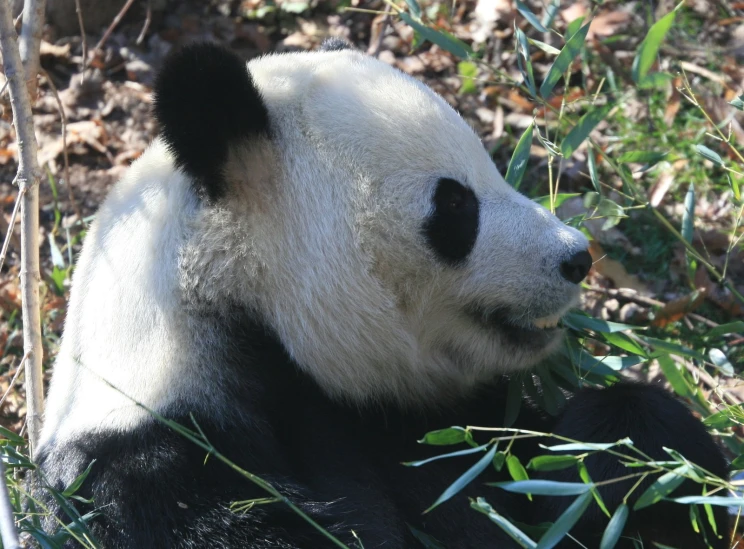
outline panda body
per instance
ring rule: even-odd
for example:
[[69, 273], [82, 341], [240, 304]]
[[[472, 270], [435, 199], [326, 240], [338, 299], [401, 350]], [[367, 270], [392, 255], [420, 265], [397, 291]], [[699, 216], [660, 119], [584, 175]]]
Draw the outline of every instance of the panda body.
[[[399, 463], [432, 456], [431, 449], [415, 443], [425, 432], [454, 425], [503, 426], [504, 374], [530, 367], [555, 349], [561, 332], [551, 327], [577, 299], [578, 285], [588, 269], [585, 238], [506, 185], [470, 127], [440, 98], [413, 79], [367, 56], [348, 50], [266, 56], [246, 64], [214, 45], [185, 48], [166, 63], [155, 87], [155, 110], [162, 134], [133, 165], [101, 207], [77, 265], [61, 349], [56, 362], [38, 456], [45, 481], [64, 488], [96, 459], [80, 493], [102, 510], [91, 529], [107, 548], [312, 548], [329, 546], [329, 541], [282, 503], [256, 505], [244, 512], [231, 511], [230, 503], [266, 497], [267, 493], [158, 421], [150, 411], [192, 428], [195, 422], [211, 444], [241, 468], [266, 480], [323, 527], [352, 547], [357, 535], [367, 549], [418, 547], [412, 528], [426, 532], [447, 547], [515, 547], [498, 527], [468, 508], [466, 497], [484, 496], [481, 478], [435, 512], [421, 514], [470, 464], [473, 456], [405, 468]], [[613, 441], [629, 436], [650, 455], [663, 459], [662, 445], [673, 447], [711, 471], [725, 474], [725, 461], [702, 427], [679, 402], [651, 386], [617, 386], [601, 392], [580, 390], [557, 421], [523, 405], [519, 427], [567, 434], [580, 440]], [[488, 501], [501, 513], [523, 523], [554, 520], [564, 507], [551, 501], [529, 504], [524, 497], [489, 491]], [[662, 505], [634, 526], [644, 539], [665, 542], [690, 538], [674, 511]], [[577, 527], [589, 547], [601, 537], [604, 518], [590, 514]], [[599, 457], [591, 468], [596, 481], [624, 471]], [[603, 494], [616, 507], [624, 493], [620, 486]], [[504, 475], [490, 470], [482, 480], [504, 480]], [[522, 456], [538, 450], [525, 442]]]

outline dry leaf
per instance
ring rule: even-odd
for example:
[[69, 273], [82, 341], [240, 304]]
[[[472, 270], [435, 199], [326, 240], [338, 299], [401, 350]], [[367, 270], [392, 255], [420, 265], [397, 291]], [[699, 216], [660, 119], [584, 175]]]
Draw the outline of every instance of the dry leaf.
[[682, 297], [669, 302], [660, 309], [656, 314], [651, 324], [654, 326], [663, 328], [669, 324], [680, 320], [688, 313], [693, 311], [703, 303], [706, 293], [706, 288], [700, 287], [695, 291]]
[[593, 260], [593, 270], [612, 281], [617, 288], [630, 288], [643, 295], [647, 295], [649, 292], [648, 288], [634, 275], [628, 273], [624, 266], [618, 261], [607, 257], [599, 242], [591, 240], [589, 250]]

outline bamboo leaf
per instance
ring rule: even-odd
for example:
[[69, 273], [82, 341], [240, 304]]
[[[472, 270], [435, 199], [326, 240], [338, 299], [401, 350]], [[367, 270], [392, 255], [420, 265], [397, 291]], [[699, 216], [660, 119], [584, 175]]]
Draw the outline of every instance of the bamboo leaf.
[[715, 151], [702, 144], [698, 144], [696, 147], [697, 152], [710, 161], [719, 166], [724, 166], [724, 162], [721, 156]]
[[569, 38], [559, 54], [551, 66], [545, 79], [540, 89], [540, 94], [545, 98], [549, 97], [556, 84], [562, 76], [569, 68], [573, 60], [578, 54], [583, 46], [590, 24], [586, 24], [577, 31]]
[[500, 488], [509, 492], [515, 493], [548, 496], [568, 496], [587, 493], [595, 486], [591, 484], [568, 482], [564, 482], [545, 480], [522, 480], [518, 481], [505, 481], [486, 484]]
[[689, 473], [689, 465], [685, 464], [668, 473], [664, 474], [648, 487], [635, 503], [633, 509], [637, 511], [656, 503], [670, 494], [678, 487], [680, 486], [685, 479], [683, 475]]
[[486, 515], [516, 542], [524, 549], [535, 549], [537, 544], [528, 536], [504, 517], [499, 514], [482, 498], [477, 498], [475, 502], [471, 502], [471, 507], [476, 510]]
[[505, 178], [507, 182], [517, 190], [520, 185], [530, 157], [530, 152], [533, 136], [533, 129], [534, 123], [530, 123], [520, 138], [512, 156]]
[[692, 242], [694, 227], [694, 218], [695, 196], [694, 184], [691, 183], [686, 194], [684, 205], [684, 211], [682, 221], [682, 226], [681, 233], [683, 237], [688, 243]]
[[612, 517], [604, 531], [600, 544], [600, 549], [613, 549], [616, 545], [621, 535], [628, 518], [629, 510], [628, 506], [624, 502], [618, 506], [618, 507]]
[[518, 10], [527, 21], [538, 31], [543, 33], [547, 33], [549, 31], [542, 24], [535, 14], [533, 14], [527, 6], [523, 2], [516, 0], [516, 6]]
[[538, 543], [537, 549], [551, 549], [559, 543], [582, 516], [592, 500], [592, 494], [588, 492], [578, 497], [555, 522], [541, 538]]
[[654, 24], [649, 30], [641, 45], [633, 63], [632, 72], [633, 80], [637, 83], [641, 82], [648, 73], [656, 60], [659, 48], [665, 36], [671, 27], [675, 19], [676, 11], [672, 11]]
[[409, 14], [401, 11], [398, 15], [404, 22], [410, 26], [424, 38], [459, 58], [467, 58], [473, 54], [472, 49], [465, 43], [448, 33], [433, 29], [417, 21]]
[[578, 459], [576, 456], [570, 455], [541, 455], [531, 459], [526, 468], [538, 471], [550, 471], [566, 469], [575, 465]]
[[472, 466], [448, 487], [439, 497], [432, 506], [424, 512], [428, 512], [449, 499], [458, 493], [473, 480], [491, 464], [496, 450], [495, 443], [488, 452], [477, 462]]
[[573, 153], [581, 145], [598, 123], [604, 119], [612, 108], [612, 103], [596, 108], [582, 116], [577, 124], [561, 142], [561, 152], [565, 158], [569, 158]]

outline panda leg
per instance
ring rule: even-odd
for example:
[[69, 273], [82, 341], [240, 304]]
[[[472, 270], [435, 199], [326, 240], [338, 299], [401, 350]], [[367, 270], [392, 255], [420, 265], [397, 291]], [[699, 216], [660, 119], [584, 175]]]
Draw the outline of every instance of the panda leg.
[[[719, 448], [702, 425], [685, 406], [666, 391], [650, 385], [622, 383], [606, 389], [585, 389], [578, 392], [571, 400], [554, 428], [555, 434], [586, 442], [613, 442], [629, 436], [636, 447], [655, 460], [671, 460], [664, 447], [676, 450], [689, 460], [717, 476], [724, 478], [728, 475], [727, 464]], [[693, 530], [688, 506], [671, 502], [660, 502], [637, 512], [632, 511], [632, 504], [658, 476], [652, 476], [637, 486], [628, 500], [631, 510], [624, 534], [643, 541], [642, 547], [652, 547], [654, 542], [681, 549], [711, 547], [716, 549], [728, 547], [729, 521], [726, 507], [713, 507], [717, 535], [713, 530], [701, 506], [698, 512], [700, 535]], [[584, 460], [593, 482], [602, 482], [626, 476], [640, 470], [627, 468], [614, 456], [601, 451]], [[608, 520], [593, 501], [590, 507], [571, 533], [587, 547], [597, 547]], [[603, 499], [612, 514], [638, 479], [631, 479], [605, 485], [599, 489]], [[536, 519], [553, 521], [571, 504], [572, 498], [540, 498]], [[573, 468], [546, 474], [548, 479], [573, 482], [580, 481], [577, 472]], [[687, 480], [671, 495], [676, 496], [701, 494], [702, 485]], [[634, 547], [633, 541], [624, 538], [616, 547]]]

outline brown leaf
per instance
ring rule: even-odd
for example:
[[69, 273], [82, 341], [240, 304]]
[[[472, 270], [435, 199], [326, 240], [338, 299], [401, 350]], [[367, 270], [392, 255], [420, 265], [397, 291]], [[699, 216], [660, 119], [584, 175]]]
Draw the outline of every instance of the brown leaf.
[[591, 240], [589, 250], [594, 262], [592, 267], [596, 272], [613, 281], [616, 287], [621, 288], [630, 288], [641, 294], [648, 294], [648, 289], [635, 275], [629, 274], [623, 265], [618, 261], [607, 257], [601, 246], [596, 240]]
[[682, 297], [669, 302], [660, 309], [655, 316], [652, 325], [658, 327], [664, 327], [671, 323], [681, 320], [686, 314], [695, 310], [704, 300], [706, 293], [706, 288], [700, 286], [698, 289]]

